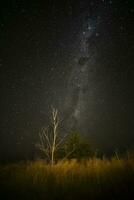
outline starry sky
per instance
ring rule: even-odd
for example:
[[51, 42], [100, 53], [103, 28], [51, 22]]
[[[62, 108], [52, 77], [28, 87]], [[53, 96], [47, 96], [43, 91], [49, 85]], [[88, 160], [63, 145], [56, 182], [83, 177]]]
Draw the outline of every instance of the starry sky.
[[78, 131], [88, 136], [96, 148], [101, 149], [106, 152], [113, 151], [117, 149], [122, 150], [133, 148], [134, 144], [134, 120], [133, 116], [134, 110], [134, 50], [134, 5], [133, 1], [125, 0], [113, 1], [115, 0], [80, 0], [56, 1], [52, 0], [44, 1], [30, 1], [22, 0], [10, 1], [1, 1], [0, 12], [0, 77], [1, 89], [0, 108], [1, 112], [0, 121], [0, 160], [4, 160], [24, 158], [27, 159], [35, 155], [35, 145], [38, 140], [38, 133], [42, 126], [46, 126], [48, 124], [51, 112], [51, 106], [56, 107], [59, 111], [62, 122], [62, 128], [63, 134], [72, 130]]

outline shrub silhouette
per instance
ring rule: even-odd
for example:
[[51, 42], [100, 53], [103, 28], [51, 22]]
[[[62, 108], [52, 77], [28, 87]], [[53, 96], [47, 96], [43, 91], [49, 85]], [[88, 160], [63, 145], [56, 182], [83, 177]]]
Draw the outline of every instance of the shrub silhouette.
[[65, 155], [69, 155], [67, 157], [71, 159], [75, 158], [76, 159], [88, 158], [92, 156], [93, 154], [93, 152], [87, 138], [83, 137], [80, 133], [76, 132], [71, 132], [73, 133], [70, 133], [66, 139], [64, 146]]

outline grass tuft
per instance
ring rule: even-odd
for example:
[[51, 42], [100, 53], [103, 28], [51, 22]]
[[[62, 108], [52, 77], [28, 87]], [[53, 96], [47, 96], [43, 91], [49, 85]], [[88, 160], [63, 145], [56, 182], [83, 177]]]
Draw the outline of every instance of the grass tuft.
[[11, 199], [11, 197], [15, 199], [39, 199], [44, 199], [48, 200], [52, 199], [56, 200], [57, 199], [70, 199], [68, 200], [75, 199], [114, 199], [127, 198], [131, 195], [132, 199], [134, 198], [134, 194], [133, 190], [134, 184], [134, 160], [129, 158], [130, 159], [118, 159], [114, 157], [109, 160], [104, 158], [105, 159], [99, 159], [95, 158], [78, 162], [76, 159], [72, 160], [60, 161], [53, 166], [50, 165], [41, 160], [33, 162], [6, 165], [0, 167], [0, 199]]

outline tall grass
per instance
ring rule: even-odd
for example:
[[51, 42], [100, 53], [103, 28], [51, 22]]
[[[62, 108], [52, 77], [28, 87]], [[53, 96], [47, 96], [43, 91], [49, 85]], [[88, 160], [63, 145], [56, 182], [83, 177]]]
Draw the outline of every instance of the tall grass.
[[67, 200], [76, 199], [122, 199], [127, 198], [131, 195], [133, 200], [134, 196], [132, 197], [134, 188], [134, 159], [119, 159], [113, 158], [109, 160], [107, 159], [100, 159], [94, 158], [89, 160], [79, 162], [75, 160], [60, 161], [53, 166], [51, 166], [43, 161], [39, 161], [8, 165], [0, 167], [0, 199], [14, 198], [15, 199], [44, 199], [48, 200], [52, 199], [56, 200], [63, 199]]

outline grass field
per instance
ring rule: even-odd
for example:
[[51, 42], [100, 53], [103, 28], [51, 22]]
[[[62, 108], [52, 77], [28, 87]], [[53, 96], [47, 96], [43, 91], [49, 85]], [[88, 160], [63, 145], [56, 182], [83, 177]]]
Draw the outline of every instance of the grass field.
[[134, 199], [134, 159], [121, 159], [113, 158], [109, 160], [107, 159], [102, 159], [92, 158], [94, 159], [79, 162], [75, 160], [59, 162], [53, 166], [53, 167], [40, 160], [40, 161], [22, 163], [5, 165], [0, 165], [0, 199], [32, 199], [32, 200], [36, 199], [51, 200], [51, 199], [58, 200], [63, 199], [67, 200], [82, 199], [92, 199], [90, 200], [99, 199]]

